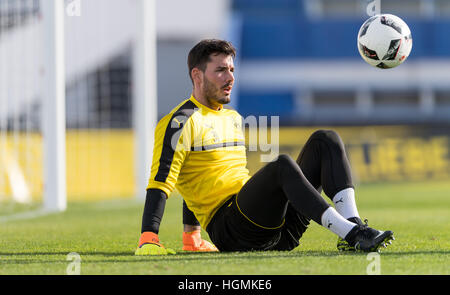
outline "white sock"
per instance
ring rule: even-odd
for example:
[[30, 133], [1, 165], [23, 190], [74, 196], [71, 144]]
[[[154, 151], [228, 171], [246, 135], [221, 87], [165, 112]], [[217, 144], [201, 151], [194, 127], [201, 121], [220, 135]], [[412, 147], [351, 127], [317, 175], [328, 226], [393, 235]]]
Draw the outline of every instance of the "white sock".
[[353, 217], [358, 217], [359, 219], [359, 214], [356, 206], [355, 197], [355, 193], [353, 188], [348, 188], [338, 192], [332, 199], [335, 206], [336, 211], [346, 219]]
[[342, 238], [346, 238], [345, 237], [356, 224], [349, 221], [340, 215], [333, 207], [329, 207], [322, 215], [321, 220], [322, 226], [328, 229]]

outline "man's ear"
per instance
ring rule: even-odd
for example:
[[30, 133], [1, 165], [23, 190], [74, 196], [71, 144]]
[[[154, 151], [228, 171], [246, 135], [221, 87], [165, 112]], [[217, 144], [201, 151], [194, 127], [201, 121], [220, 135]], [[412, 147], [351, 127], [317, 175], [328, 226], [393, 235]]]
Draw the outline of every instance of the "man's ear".
[[199, 69], [195, 67], [195, 68], [192, 69], [191, 74], [192, 80], [194, 81], [194, 85], [196, 83], [201, 83], [202, 81], [203, 76], [203, 72]]

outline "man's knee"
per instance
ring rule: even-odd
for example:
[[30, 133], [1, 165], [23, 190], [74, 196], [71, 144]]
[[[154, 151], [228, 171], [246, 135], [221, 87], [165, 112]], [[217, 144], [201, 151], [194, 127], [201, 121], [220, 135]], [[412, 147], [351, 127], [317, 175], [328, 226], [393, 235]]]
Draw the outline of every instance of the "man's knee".
[[315, 139], [324, 141], [330, 144], [341, 146], [343, 145], [342, 141], [339, 135], [336, 131], [332, 130], [317, 130], [311, 135], [310, 139], [313, 140]]
[[282, 155], [279, 155], [276, 161], [277, 164], [283, 166], [292, 166], [297, 165], [296, 163], [289, 155], [285, 154], [280, 154]]

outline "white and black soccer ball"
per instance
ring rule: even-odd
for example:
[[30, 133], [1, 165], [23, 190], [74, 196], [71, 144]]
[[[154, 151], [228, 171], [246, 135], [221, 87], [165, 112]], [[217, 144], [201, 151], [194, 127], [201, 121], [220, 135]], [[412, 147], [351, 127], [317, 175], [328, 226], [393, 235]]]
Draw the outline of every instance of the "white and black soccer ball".
[[357, 41], [358, 49], [363, 59], [372, 66], [384, 69], [393, 68], [401, 64], [406, 60], [410, 53], [412, 48], [412, 37], [411, 32], [407, 24], [400, 18], [391, 14], [382, 14], [373, 16], [364, 22], [359, 31]]

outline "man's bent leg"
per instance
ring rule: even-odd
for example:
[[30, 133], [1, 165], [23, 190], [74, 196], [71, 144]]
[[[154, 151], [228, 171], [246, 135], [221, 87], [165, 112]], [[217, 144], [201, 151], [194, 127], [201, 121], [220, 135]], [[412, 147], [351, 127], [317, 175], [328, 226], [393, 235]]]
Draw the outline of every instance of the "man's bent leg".
[[[271, 220], [276, 216], [280, 214], [280, 204], [284, 204], [286, 209], [286, 200], [289, 200], [289, 204], [299, 213], [309, 220], [313, 220], [343, 238], [356, 225], [348, 221], [340, 215], [324, 200], [320, 194], [305, 177], [299, 166], [292, 158], [286, 155], [280, 155], [276, 160], [268, 164], [259, 171], [246, 183], [237, 196], [237, 204], [243, 208], [242, 210], [251, 219], [256, 223]], [[273, 195], [273, 190], [278, 188], [283, 194]]]
[[[262, 250], [274, 249], [279, 250], [290, 250], [296, 243], [286, 243], [282, 246], [277, 244], [282, 240], [282, 233], [290, 234], [282, 231], [292, 224], [286, 225], [285, 222], [290, 222], [294, 219], [285, 219], [288, 208], [293, 209], [298, 213], [297, 217], [302, 216], [306, 225], [311, 219], [321, 225], [326, 222], [325, 228], [343, 237], [356, 225], [346, 220], [340, 215], [326, 202], [315, 188], [306, 179], [296, 162], [287, 155], [281, 155], [274, 161], [269, 163], [261, 169], [243, 186], [238, 195], [219, 209], [207, 229], [211, 238], [221, 251]], [[298, 239], [303, 232], [299, 231]]]
[[[337, 133], [331, 130], [318, 130], [311, 135], [297, 159], [297, 163], [307, 178], [314, 186], [317, 189], [323, 188], [328, 197], [332, 200], [338, 213], [344, 218], [359, 225], [357, 226], [370, 233], [364, 236], [379, 235], [381, 236], [371, 242], [374, 246], [365, 247], [367, 249], [376, 249], [380, 244], [379, 239], [389, 239], [393, 236], [391, 231], [382, 232], [368, 228], [360, 219], [355, 200], [354, 188], [352, 182], [350, 165], [346, 155], [344, 145], [341, 139]], [[353, 244], [348, 242], [340, 235], [338, 242], [338, 250], [356, 249]], [[328, 218], [328, 214], [324, 214], [322, 223], [326, 225]]]
[[306, 177], [313, 185], [316, 189], [323, 188], [324, 192], [333, 202], [337, 211], [346, 219], [352, 218], [356, 218], [358, 223], [362, 223], [359, 219], [359, 214], [356, 205], [350, 165], [345, 150], [343, 142], [337, 133], [331, 130], [318, 130], [312, 134], [300, 153], [296, 161], [299, 166]]
[[312, 134], [300, 153], [296, 161], [305, 176], [312, 185], [317, 189], [322, 187], [326, 195], [331, 198], [338, 192], [344, 189], [354, 188], [351, 175], [351, 170], [342, 140], [336, 132], [329, 130], [318, 130]]

